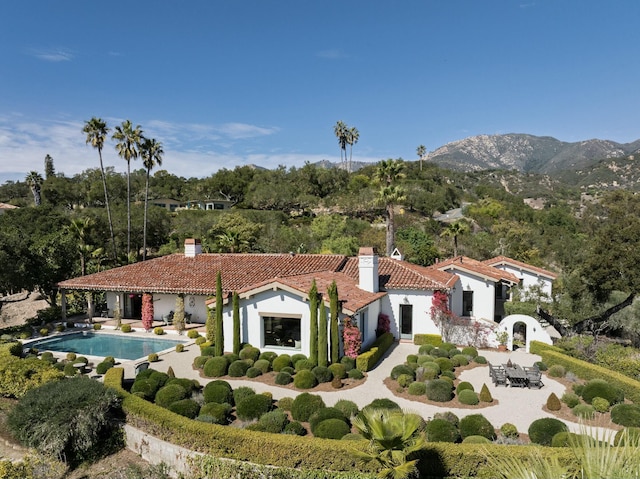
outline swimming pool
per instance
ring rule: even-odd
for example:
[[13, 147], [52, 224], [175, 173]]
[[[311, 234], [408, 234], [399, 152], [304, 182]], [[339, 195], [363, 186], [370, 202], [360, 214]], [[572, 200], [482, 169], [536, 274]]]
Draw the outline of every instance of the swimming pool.
[[35, 348], [40, 351], [73, 352], [80, 355], [98, 356], [102, 357], [111, 356], [121, 359], [132, 360], [146, 357], [150, 354], [173, 348], [180, 343], [185, 343], [185, 341], [146, 337], [129, 336], [123, 333], [119, 334], [109, 334], [86, 331], [37, 340], [29, 343], [28, 347]]

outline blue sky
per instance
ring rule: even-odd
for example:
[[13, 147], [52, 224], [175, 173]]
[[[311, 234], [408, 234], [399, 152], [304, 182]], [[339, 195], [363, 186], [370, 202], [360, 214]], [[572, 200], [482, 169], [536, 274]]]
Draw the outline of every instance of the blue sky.
[[[148, 0], [101, 2], [81, 0], [24, 0], [2, 3], [0, 13], [0, 181], [22, 179], [30, 169], [42, 172], [45, 154], [54, 157], [56, 170], [69, 176], [98, 165], [97, 153], [84, 143], [83, 122], [94, 116], [103, 117], [112, 128], [127, 118], [165, 145], [164, 169], [182, 176], [205, 177], [221, 168], [247, 164], [296, 166], [325, 159], [339, 161], [339, 151], [332, 127], [339, 119], [360, 130], [360, 140], [353, 148], [354, 160], [375, 161], [386, 158], [416, 159], [416, 147], [423, 143], [429, 151], [452, 141], [479, 134], [520, 133], [552, 136], [567, 142], [597, 138], [628, 142], [640, 138], [640, 27], [640, 2], [634, 0], [605, 2], [598, 0], [458, 0], [436, 1], [322, 0], [184, 1]], [[125, 162], [117, 157], [111, 141], [104, 150], [104, 163], [125, 172]]]

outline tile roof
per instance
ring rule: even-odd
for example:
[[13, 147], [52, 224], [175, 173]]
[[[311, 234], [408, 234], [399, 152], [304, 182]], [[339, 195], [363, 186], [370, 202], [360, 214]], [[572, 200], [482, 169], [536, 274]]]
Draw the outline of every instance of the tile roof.
[[442, 261], [429, 267], [442, 271], [463, 271], [493, 280], [494, 282], [503, 281], [518, 284], [520, 280], [514, 275], [508, 272], [499, 269], [474, 259], [463, 256], [456, 257]]
[[5, 203], [0, 202], [0, 209], [15, 209], [20, 207], [13, 205]]
[[541, 275], [549, 278], [555, 280], [558, 276], [557, 274], [545, 269], [538, 267], [522, 262], [513, 259], [505, 256], [498, 256], [484, 261], [482, 262], [486, 264], [494, 267], [500, 265], [509, 265]]

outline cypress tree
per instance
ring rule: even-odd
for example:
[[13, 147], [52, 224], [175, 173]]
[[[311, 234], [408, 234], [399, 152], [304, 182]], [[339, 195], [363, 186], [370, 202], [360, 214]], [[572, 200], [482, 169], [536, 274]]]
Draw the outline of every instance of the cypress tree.
[[235, 354], [239, 354], [241, 347], [241, 341], [239, 304], [239, 296], [237, 292], [233, 292], [233, 297], [233, 351]]
[[320, 295], [319, 300], [320, 301], [319, 308], [318, 335], [318, 366], [328, 367], [328, 325], [326, 307], [322, 295]]
[[328, 291], [330, 302], [330, 327], [331, 349], [331, 363], [337, 363], [339, 360], [339, 338], [338, 315], [338, 310], [339, 306], [337, 285], [334, 280], [329, 287]]
[[309, 355], [310, 359], [317, 361], [318, 355], [318, 295], [316, 282], [314, 278], [309, 294], [310, 322], [310, 330], [309, 345], [310, 351]]
[[215, 356], [222, 356], [224, 352], [223, 322], [223, 312], [222, 283], [220, 270], [218, 272], [216, 278], [216, 299], [215, 322]]

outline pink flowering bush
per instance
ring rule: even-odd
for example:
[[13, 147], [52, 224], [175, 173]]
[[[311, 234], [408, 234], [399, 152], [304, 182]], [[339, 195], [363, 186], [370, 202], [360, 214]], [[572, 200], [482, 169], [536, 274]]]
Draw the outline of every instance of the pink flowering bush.
[[358, 327], [352, 324], [351, 318], [347, 318], [344, 320], [342, 333], [343, 337], [344, 355], [354, 359], [360, 354], [362, 339], [361, 333]]
[[150, 293], [144, 293], [142, 296], [142, 324], [144, 328], [148, 331], [152, 328], [154, 314], [153, 297]]
[[390, 319], [388, 315], [381, 312], [378, 316], [378, 322], [376, 332], [376, 336], [379, 337], [386, 333], [390, 332]]

